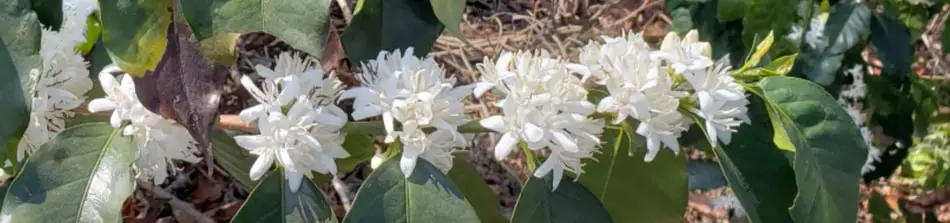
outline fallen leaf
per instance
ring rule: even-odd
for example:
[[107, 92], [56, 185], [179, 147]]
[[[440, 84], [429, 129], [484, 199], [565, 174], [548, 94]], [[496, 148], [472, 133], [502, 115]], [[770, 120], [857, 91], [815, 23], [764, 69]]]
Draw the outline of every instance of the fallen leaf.
[[175, 120], [186, 128], [197, 143], [202, 152], [206, 163], [210, 169], [213, 163], [210, 147], [211, 139], [211, 130], [217, 120], [218, 107], [222, 90], [226, 76], [227, 68], [215, 64], [208, 58], [204, 56], [192, 34], [191, 30], [178, 13], [173, 13], [174, 20], [168, 28], [167, 32], [166, 51], [154, 70], [146, 72], [144, 77], [134, 79], [138, 97], [146, 108], [167, 118]]

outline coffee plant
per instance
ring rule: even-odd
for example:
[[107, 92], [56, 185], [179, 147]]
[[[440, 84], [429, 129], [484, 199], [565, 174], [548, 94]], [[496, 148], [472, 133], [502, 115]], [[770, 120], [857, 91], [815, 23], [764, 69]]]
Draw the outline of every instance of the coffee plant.
[[[0, 151], [6, 183], [1, 189], [0, 222], [123, 222], [121, 208], [137, 187], [163, 184], [181, 163], [205, 164], [211, 173], [217, 166], [251, 192], [232, 222], [337, 222], [320, 186], [337, 174], [351, 171], [357, 164], [372, 161], [373, 171], [360, 188], [343, 222], [680, 222], [687, 205], [686, 147], [704, 149], [716, 159], [750, 222], [855, 222], [859, 204], [859, 181], [889, 176], [903, 159], [882, 155], [884, 151], [907, 149], [916, 133], [926, 129], [940, 95], [911, 72], [912, 44], [940, 4], [898, 1], [668, 0], [665, 8], [673, 18], [673, 29], [656, 48], [634, 31], [589, 42], [575, 61], [538, 50], [504, 51], [476, 66], [480, 76], [472, 83], [460, 83], [426, 54], [444, 30], [464, 40], [459, 28], [465, 0], [361, 0], [341, 37], [330, 30], [330, 0], [9, 0], [0, 5], [0, 70], [3, 77], [0, 136], [7, 145]], [[465, 157], [475, 134], [497, 134], [492, 150], [498, 160], [520, 152], [530, 172], [510, 220], [502, 216], [493, 193]], [[237, 114], [218, 114], [224, 84], [237, 60], [236, 41], [244, 34], [264, 31], [288, 43], [297, 53], [278, 54], [274, 67], [254, 66], [258, 78], [240, 73], [240, 83], [256, 103]], [[464, 106], [468, 100], [488, 101], [502, 113], [473, 120]], [[870, 48], [880, 60], [879, 75], [871, 75], [860, 52]], [[374, 157], [374, 138], [389, 146], [383, 157]], [[867, 129], [870, 124], [884, 126], [883, 140]]]

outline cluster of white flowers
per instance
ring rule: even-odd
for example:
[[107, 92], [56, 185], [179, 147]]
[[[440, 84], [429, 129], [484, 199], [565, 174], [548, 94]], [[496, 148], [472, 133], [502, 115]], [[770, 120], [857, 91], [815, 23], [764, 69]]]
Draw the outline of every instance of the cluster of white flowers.
[[[163, 183], [168, 175], [169, 171], [175, 172], [173, 160], [178, 160], [193, 163], [199, 162], [200, 158], [196, 156], [198, 149], [194, 140], [183, 126], [150, 111], [142, 105], [137, 96], [132, 78], [127, 74], [123, 73], [115, 64], [104, 67], [98, 76], [99, 82], [103, 89], [105, 97], [91, 100], [87, 107], [90, 112], [112, 111], [109, 122], [113, 128], [122, 128], [123, 135], [131, 137], [136, 144], [139, 156], [134, 165], [138, 178], [145, 180], [152, 180], [155, 185]], [[122, 125], [127, 120], [130, 124]], [[116, 78], [115, 74], [119, 74], [119, 79]]]
[[524, 146], [531, 150], [549, 149], [549, 158], [534, 171], [534, 177], [542, 177], [553, 171], [555, 188], [561, 180], [564, 170], [579, 174], [583, 172], [581, 159], [589, 157], [599, 148], [600, 141], [599, 136], [602, 132], [604, 124], [603, 120], [589, 118], [595, 111], [595, 105], [587, 100], [588, 93], [579, 77], [573, 75], [565, 62], [551, 57], [545, 51], [533, 52], [503, 53], [496, 62], [486, 59], [486, 63], [477, 65], [483, 78], [476, 93], [478, 97], [491, 86], [505, 94], [506, 98], [498, 102], [497, 106], [502, 108], [502, 114], [488, 117], [480, 121], [481, 125], [494, 131], [504, 133], [494, 149], [496, 158], [501, 159], [509, 155], [519, 142], [524, 142]]
[[865, 68], [863, 65], [855, 65], [844, 71], [845, 76], [849, 76], [853, 80], [852, 84], [843, 86], [837, 100], [839, 104], [845, 109], [858, 126], [862, 134], [864, 140], [868, 147], [868, 152], [866, 161], [862, 169], [862, 174], [875, 170], [874, 162], [880, 161], [881, 150], [874, 145], [874, 140], [871, 132], [866, 123], [866, 117], [862, 110], [862, 101], [867, 97], [867, 88], [864, 82]]
[[261, 178], [277, 160], [293, 192], [298, 189], [304, 176], [311, 177], [313, 171], [325, 174], [337, 174], [337, 168], [334, 159], [343, 158], [350, 156], [342, 147], [345, 136], [342, 128], [347, 122], [347, 114], [334, 104], [334, 99], [339, 96], [342, 83], [332, 74], [326, 75], [319, 66], [313, 66], [311, 61], [289, 53], [279, 55], [274, 69], [259, 65], [254, 69], [264, 79], [260, 87], [256, 86], [251, 78], [247, 76], [241, 77], [241, 83], [260, 104], [248, 108], [242, 111], [239, 116], [242, 120], [249, 123], [256, 122], [260, 133], [256, 135], [243, 135], [234, 137], [237, 144], [258, 156], [250, 171], [250, 177], [254, 180]]
[[[399, 166], [406, 177], [410, 176], [416, 165], [416, 159], [421, 157], [445, 172], [452, 168], [452, 151], [457, 147], [467, 146], [467, 137], [458, 131], [458, 127], [468, 121], [461, 99], [472, 93], [473, 85], [455, 87], [456, 80], [446, 76], [441, 66], [431, 58], [418, 58], [413, 55], [413, 48], [409, 48], [403, 53], [399, 51], [379, 53], [376, 59], [362, 65], [362, 72], [358, 76], [364, 86], [353, 88], [344, 92], [340, 99], [354, 98], [352, 115], [355, 120], [362, 120], [381, 115], [386, 133], [385, 143], [391, 143], [397, 140], [402, 144], [402, 156]], [[425, 132], [425, 128], [434, 128], [430, 134]], [[396, 130], [396, 121], [400, 126]]]
[[[78, 13], [67, 13], [64, 17], [64, 23], [58, 32], [45, 27], [41, 32], [40, 55], [42, 59], [42, 63], [40, 67], [32, 69], [29, 73], [29, 92], [31, 97], [30, 106], [31, 112], [28, 127], [18, 146], [17, 159], [21, 160], [55, 135], [65, 129], [65, 120], [75, 114], [69, 110], [80, 107], [85, 100], [85, 95], [93, 86], [84, 58], [76, 51], [76, 47], [85, 41], [85, 37], [78, 30], [84, 29], [87, 13], [84, 16]], [[81, 24], [71, 23], [70, 21], [82, 20]], [[75, 4], [64, 4], [64, 9]], [[95, 10], [94, 6], [89, 12]]]
[[[708, 43], [698, 42], [698, 33], [692, 30], [683, 39], [673, 33], [666, 36], [659, 50], [652, 50], [639, 34], [631, 33], [619, 38], [604, 37], [604, 44], [590, 43], [581, 50], [578, 63], [568, 63], [551, 57], [544, 51], [534, 53], [520, 52], [516, 53], [504, 52], [497, 60], [478, 65], [482, 77], [475, 90], [477, 97], [495, 87], [506, 97], [498, 103], [503, 114], [481, 120], [482, 126], [504, 134], [495, 148], [496, 158], [505, 158], [520, 141], [530, 150], [548, 149], [551, 155], [533, 174], [541, 178], [553, 169], [555, 189], [565, 169], [578, 175], [583, 173], [581, 159], [590, 158], [598, 149], [604, 122], [588, 117], [595, 112], [616, 114], [615, 125], [631, 118], [639, 122], [636, 133], [645, 137], [648, 150], [644, 160], [651, 161], [663, 145], [675, 152], [679, 151], [678, 139], [691, 123], [683, 112], [689, 112], [705, 120], [706, 131], [712, 144], [718, 146], [717, 140], [728, 144], [732, 134], [743, 121], [748, 122], [747, 109], [748, 101], [743, 89], [731, 76], [727, 61], [714, 62], [711, 58], [711, 49]], [[587, 91], [582, 84], [589, 79], [604, 86], [609, 94], [596, 105], [587, 101]]]
[[[504, 52], [494, 61], [487, 58], [477, 66], [482, 78], [474, 84], [458, 86], [431, 57], [420, 58], [413, 55], [413, 49], [380, 52], [375, 59], [363, 64], [357, 77], [363, 84], [339, 93], [339, 82], [331, 75], [325, 79], [323, 73], [288, 55], [280, 55], [275, 71], [257, 66], [257, 71], [265, 79], [260, 89], [246, 76], [241, 82], [260, 103], [241, 112], [240, 117], [247, 122], [258, 122], [262, 135], [236, 137], [238, 144], [259, 156], [251, 171], [252, 178], [257, 179], [276, 161], [285, 168], [292, 186], [298, 185], [302, 175], [309, 176], [311, 170], [323, 173], [336, 173], [334, 158], [344, 158], [348, 154], [340, 147], [347, 115], [333, 104], [334, 100], [353, 99], [352, 119], [359, 120], [381, 117], [385, 132], [385, 143], [401, 143], [400, 168], [406, 178], [412, 174], [420, 157], [446, 172], [452, 168], [452, 152], [470, 142], [470, 135], [459, 132], [459, 126], [468, 122], [462, 100], [470, 94], [479, 97], [494, 89], [505, 97], [496, 104], [503, 112], [478, 121], [483, 127], [503, 134], [494, 149], [496, 158], [503, 159], [519, 147], [532, 151], [545, 150], [549, 156], [532, 174], [539, 178], [553, 172], [555, 189], [566, 171], [579, 175], [583, 173], [583, 159], [591, 158], [600, 148], [605, 121], [591, 116], [597, 112], [615, 114], [614, 125], [629, 119], [639, 121], [636, 133], [645, 137], [648, 150], [644, 160], [651, 161], [664, 145], [675, 152], [679, 151], [678, 139], [691, 123], [689, 116], [705, 119], [706, 133], [714, 147], [720, 142], [727, 144], [742, 121], [748, 122], [746, 107], [749, 103], [743, 89], [731, 76], [727, 61], [712, 61], [710, 44], [698, 41], [698, 33], [692, 31], [682, 38], [672, 33], [665, 38], [659, 50], [651, 49], [639, 34], [631, 33], [619, 38], [604, 37], [605, 44], [591, 43], [582, 49], [579, 63], [572, 63], [553, 57], [544, 51], [526, 52]], [[596, 104], [589, 101], [585, 82], [589, 79], [604, 87], [609, 94]], [[373, 162], [376, 166], [383, 159], [375, 158]]]

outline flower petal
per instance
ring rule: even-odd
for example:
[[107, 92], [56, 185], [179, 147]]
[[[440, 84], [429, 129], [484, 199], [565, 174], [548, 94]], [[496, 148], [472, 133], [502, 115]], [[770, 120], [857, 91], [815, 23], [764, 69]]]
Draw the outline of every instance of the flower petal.
[[518, 142], [518, 139], [514, 135], [514, 134], [509, 132], [504, 134], [496, 145], [494, 149], [495, 158], [498, 160], [504, 159], [512, 150]]
[[271, 153], [266, 153], [257, 157], [257, 159], [252, 166], [250, 170], [250, 178], [255, 181], [260, 179], [271, 167], [275, 159]]

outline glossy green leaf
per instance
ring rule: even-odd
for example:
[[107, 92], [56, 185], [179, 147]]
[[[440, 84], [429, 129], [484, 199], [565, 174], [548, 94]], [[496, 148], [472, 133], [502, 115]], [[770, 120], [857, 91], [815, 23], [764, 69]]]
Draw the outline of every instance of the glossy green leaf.
[[22, 169], [11, 183], [9, 189], [6, 193], [0, 215], [8, 217], [10, 222], [119, 222], [123, 219], [120, 212], [123, 202], [133, 193], [135, 183], [132, 171], [132, 164], [138, 156], [138, 151], [131, 138], [123, 137], [120, 129], [115, 129], [105, 122], [80, 125], [64, 130], [32, 154]]
[[729, 144], [713, 148], [719, 160], [723, 172], [733, 191], [741, 203], [751, 222], [793, 222], [787, 210], [792, 205], [796, 192], [794, 173], [792, 166], [782, 153], [770, 139], [772, 132], [771, 123], [765, 119], [768, 119], [762, 99], [752, 98], [749, 108], [749, 113], [752, 123], [741, 125]]
[[172, 18], [170, 13], [171, 1], [141, 1], [119, 0], [99, 0], [102, 31], [102, 40], [114, 62], [124, 71], [134, 76], [139, 77], [143, 76], [146, 71], [153, 70], [161, 59], [165, 51], [166, 39], [166, 33]]
[[751, 0], [718, 0], [718, 5], [717, 10], [718, 14], [718, 21], [723, 22], [728, 22], [740, 19], [744, 16], [750, 5]]
[[843, 1], [833, 6], [831, 10], [822, 34], [824, 38], [820, 39], [816, 45], [808, 44], [801, 44], [801, 52], [797, 60], [795, 67], [796, 73], [802, 74], [810, 80], [823, 86], [829, 86], [832, 84], [844, 58], [845, 53], [860, 42], [864, 40], [864, 34], [868, 29], [868, 25], [871, 11], [866, 5], [847, 1]]
[[198, 40], [204, 40], [220, 34], [234, 35], [258, 31], [262, 31], [272, 34], [293, 47], [318, 58], [322, 56], [329, 26], [330, 10], [331, 1], [327, 0], [316, 1], [306, 0], [188, 0], [182, 2], [182, 11]]
[[320, 222], [324, 223], [337, 222], [337, 218], [325, 198], [321, 190], [309, 180], [303, 180], [296, 192], [292, 191], [286, 179], [282, 169], [277, 168], [271, 171], [262, 177], [261, 181], [251, 192], [241, 208], [233, 218], [231, 222], [237, 223], [250, 222]]
[[415, 169], [407, 179], [400, 169], [400, 159], [396, 158], [387, 161], [382, 164], [363, 182], [354, 201], [352, 208], [342, 222], [404, 222], [408, 223], [419, 222], [442, 222], [450, 219], [455, 223], [469, 223], [480, 222], [475, 211], [460, 191], [443, 175], [439, 169], [423, 159], [417, 159]]
[[63, 5], [62, 0], [29, 0], [31, 8], [37, 15], [39, 20], [45, 27], [49, 27], [54, 30], [58, 30], [62, 24], [63, 20]]
[[768, 77], [757, 83], [763, 92], [764, 99], [774, 105], [781, 117], [782, 123], [789, 138], [795, 147], [794, 165], [798, 194], [790, 213], [795, 222], [855, 222], [859, 198], [858, 184], [861, 176], [861, 169], [866, 159], [868, 148], [857, 126], [845, 110], [837, 104], [835, 99], [820, 86], [803, 79], [788, 77]]
[[247, 150], [237, 145], [232, 136], [225, 132], [220, 130], [212, 131], [212, 151], [213, 157], [218, 166], [225, 170], [232, 178], [236, 180], [248, 189], [254, 188], [254, 186], [258, 183], [250, 179], [249, 171], [256, 158], [247, 151]]
[[357, 63], [371, 59], [375, 59], [379, 52], [384, 50], [391, 51], [398, 49], [403, 52], [409, 47], [414, 47], [414, 55], [423, 56], [427, 54], [436, 40], [445, 28], [433, 12], [429, 1], [413, 0], [361, 0], [358, 9], [352, 19], [351, 23], [343, 33], [341, 41], [348, 59]]
[[[579, 178], [579, 182], [598, 198], [613, 220], [617, 222], [676, 222], [680, 220], [686, 210], [688, 193], [687, 186], [686, 159], [683, 155], [678, 156], [669, 151], [661, 151], [653, 161], [647, 162], [643, 161], [646, 150], [645, 139], [634, 131], [634, 127], [623, 123], [626, 128], [612, 127], [605, 128], [602, 139], [605, 143], [600, 153], [595, 155], [593, 160], [584, 160], [584, 173]], [[562, 182], [558, 190], [565, 186]]]
[[448, 177], [474, 208], [482, 223], [499, 223], [508, 221], [501, 215], [499, 201], [496, 195], [491, 189], [483, 178], [469, 161], [470, 154], [467, 152], [459, 152], [454, 154], [453, 165], [451, 170], [447, 173], [446, 177]]
[[[750, 0], [751, 3], [745, 15], [742, 19], [742, 40], [746, 45], [751, 47], [755, 38], [762, 38], [773, 31], [775, 36], [782, 37], [786, 36], [789, 32], [795, 18], [797, 18], [797, 7], [800, 1], [794, 0]], [[771, 48], [771, 52], [776, 55], [780, 55], [793, 50], [792, 45], [783, 38], [779, 38]], [[729, 7], [727, 5], [720, 7]], [[724, 2], [719, 2], [720, 5]]]
[[17, 146], [27, 126], [29, 119], [29, 105], [32, 99], [28, 75], [30, 70], [41, 67], [42, 60], [39, 54], [41, 37], [40, 24], [36, 16], [30, 9], [30, 3], [26, 0], [10, 0], [0, 5], [0, 46], [0, 84], [0, 93], [2, 97], [0, 109], [0, 116], [4, 117], [7, 123], [0, 127], [0, 142], [5, 146], [0, 149], [0, 161], [7, 159], [16, 164], [16, 155]]
[[433, 12], [437, 18], [451, 34], [465, 42], [469, 43], [461, 32], [459, 26], [461, 22], [466, 3], [466, 0], [430, 0]]
[[583, 222], [614, 222], [611, 217], [594, 195], [582, 185], [576, 182], [568, 176], [564, 176], [555, 191], [552, 184], [552, 176], [550, 173], [543, 178], [530, 177], [524, 185], [515, 207], [511, 223], [524, 223], [543, 222], [550, 223]]
[[884, 15], [875, 13], [872, 17], [870, 24], [871, 35], [870, 38], [871, 44], [875, 47], [877, 55], [882, 63], [882, 74], [895, 80], [904, 80], [906, 75], [910, 72], [911, 65], [913, 58], [913, 46], [910, 40], [910, 33], [906, 26], [899, 21]]

